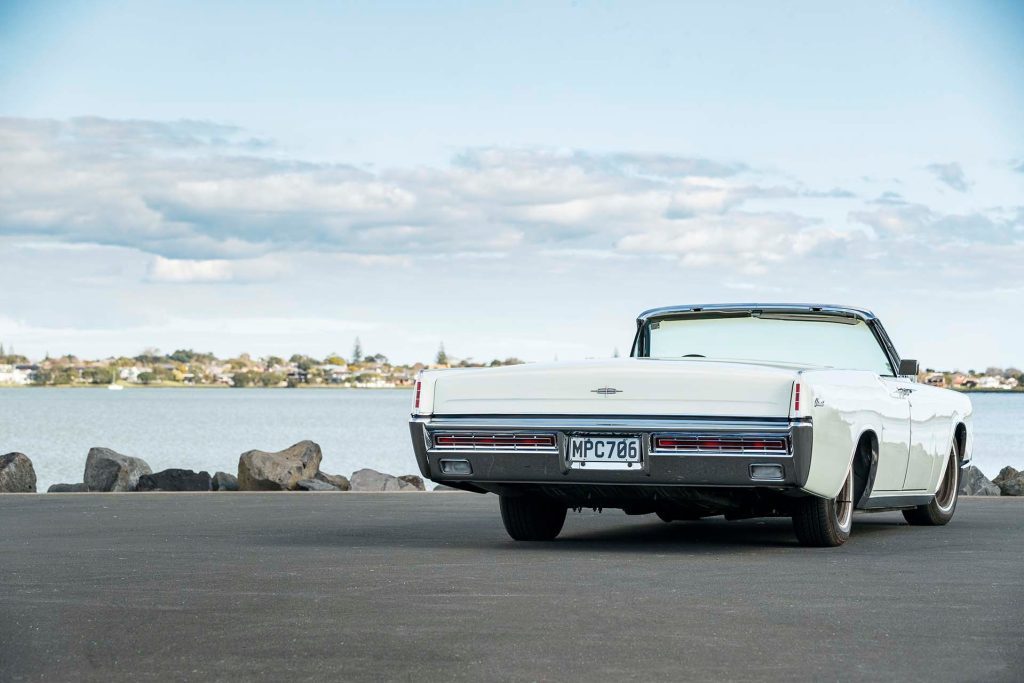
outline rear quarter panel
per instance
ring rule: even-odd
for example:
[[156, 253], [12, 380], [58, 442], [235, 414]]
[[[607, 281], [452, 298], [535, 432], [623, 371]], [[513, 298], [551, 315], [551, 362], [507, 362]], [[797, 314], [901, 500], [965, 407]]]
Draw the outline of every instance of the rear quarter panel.
[[908, 481], [908, 488], [923, 488], [934, 492], [946, 468], [957, 425], [964, 424], [967, 429], [967, 447], [961, 457], [963, 462], [969, 461], [973, 444], [972, 405], [968, 396], [949, 390], [923, 384], [913, 384], [914, 390], [910, 397], [913, 417], [911, 428], [913, 436], [910, 456], [912, 469], [916, 470], [917, 478], [913, 481]]
[[813, 424], [812, 456], [809, 475], [803, 490], [824, 497], [835, 497], [841, 488], [855, 453], [856, 446], [862, 434], [869, 430], [880, 436], [888, 420], [906, 419], [894, 414], [886, 414], [884, 397], [889, 393], [874, 373], [863, 371], [833, 370], [813, 370], [801, 373], [801, 408], [796, 417], [811, 416]]

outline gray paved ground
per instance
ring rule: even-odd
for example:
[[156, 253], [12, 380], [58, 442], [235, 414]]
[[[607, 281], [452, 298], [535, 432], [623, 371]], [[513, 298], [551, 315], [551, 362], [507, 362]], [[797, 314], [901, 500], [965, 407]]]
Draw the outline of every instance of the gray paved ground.
[[859, 516], [852, 541], [838, 550], [797, 547], [785, 520], [664, 524], [652, 517], [629, 518], [619, 513], [570, 515], [560, 542], [516, 545], [504, 536], [494, 497], [465, 494], [219, 494], [184, 494], [0, 496], [0, 679], [420, 679], [693, 679], [1024, 680], [1024, 499], [966, 499], [948, 528], [910, 528], [894, 513]]

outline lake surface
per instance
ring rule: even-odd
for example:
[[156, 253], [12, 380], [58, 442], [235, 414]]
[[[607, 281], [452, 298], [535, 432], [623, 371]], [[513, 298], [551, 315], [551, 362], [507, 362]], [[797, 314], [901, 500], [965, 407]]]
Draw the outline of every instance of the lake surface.
[[[308, 438], [322, 445], [323, 455], [322, 471], [347, 475], [364, 466], [396, 475], [418, 472], [410, 444], [407, 424], [412, 394], [407, 390], [286, 389], [128, 389], [116, 392], [102, 388], [64, 389], [0, 388], [0, 454], [18, 450], [33, 460], [40, 492], [57, 482], [73, 483], [82, 481], [86, 454], [91, 446], [103, 446], [145, 459], [154, 471], [175, 467], [197, 470], [236, 472], [239, 454], [250, 449], [278, 450]], [[971, 394], [975, 410], [975, 463], [991, 479], [1005, 464], [1024, 470], [1024, 394]]]

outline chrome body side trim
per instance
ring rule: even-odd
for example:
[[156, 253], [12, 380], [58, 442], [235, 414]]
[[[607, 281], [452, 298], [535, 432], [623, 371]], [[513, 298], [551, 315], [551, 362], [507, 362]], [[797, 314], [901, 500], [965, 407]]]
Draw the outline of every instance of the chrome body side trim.
[[719, 432], [723, 430], [744, 431], [761, 431], [784, 435], [793, 423], [803, 421], [791, 420], [787, 417], [777, 418], [745, 418], [681, 416], [656, 416], [532, 415], [427, 416], [414, 414], [411, 421], [429, 424], [430, 428], [438, 430], [446, 428], [456, 429], [544, 431], [548, 430], [595, 431], [637, 430], [648, 431], [694, 431], [703, 430]]

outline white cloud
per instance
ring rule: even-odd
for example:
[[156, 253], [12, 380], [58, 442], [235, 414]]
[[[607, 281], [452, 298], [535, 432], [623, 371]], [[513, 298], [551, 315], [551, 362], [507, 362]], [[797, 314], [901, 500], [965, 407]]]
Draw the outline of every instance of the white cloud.
[[[799, 187], [751, 185], [745, 164], [679, 156], [629, 153], [596, 154], [578, 150], [473, 148], [456, 156], [448, 167], [392, 169], [371, 173], [351, 166], [288, 161], [261, 155], [270, 145], [230, 126], [191, 121], [172, 122], [116, 121], [92, 117], [60, 121], [0, 120], [0, 234], [27, 235], [72, 243], [87, 242], [130, 247], [159, 256], [150, 264], [149, 279], [159, 282], [227, 282], [274, 276], [274, 266], [259, 260], [272, 253], [310, 251], [362, 254], [367, 258], [414, 258], [429, 254], [503, 253], [549, 249], [608, 250], [628, 236], [648, 233], [667, 221], [730, 214], [749, 201], [794, 198], [805, 192]], [[695, 240], [689, 235], [691, 257], [699, 260], [701, 244], [710, 244], [705, 260], [715, 260], [716, 240]], [[762, 239], [764, 230], [746, 231], [747, 239]], [[750, 222], [740, 215], [734, 224]]]
[[[146, 279], [161, 283], [226, 283], [274, 279], [286, 273], [289, 257], [299, 253], [331, 253], [363, 265], [408, 265], [427, 256], [513, 258], [516, 254], [565, 252], [656, 256], [676, 259], [689, 266], [725, 266], [748, 272], [766, 262], [851, 255], [849, 244], [868, 234], [878, 243], [911, 241], [930, 251], [935, 234], [964, 243], [1013, 243], [1021, 237], [1021, 222], [1010, 209], [962, 207], [961, 212], [941, 212], [889, 192], [871, 203], [838, 186], [818, 192], [783, 174], [751, 171], [745, 164], [679, 156], [552, 149], [470, 149], [459, 154], [445, 167], [400, 168], [371, 172], [348, 165], [284, 160], [269, 142], [252, 139], [235, 127], [202, 122], [116, 121], [92, 117], [59, 121], [0, 119], [0, 235], [28, 236], [29, 241], [120, 246], [151, 254]], [[929, 169], [949, 186], [965, 190], [968, 184], [958, 163], [930, 165]]]
[[738, 211], [725, 214], [717, 214], [677, 221], [667, 221], [622, 238], [616, 246], [625, 252], [676, 256], [686, 266], [728, 266], [747, 271], [758, 271], [767, 264], [809, 254], [819, 250], [830, 250], [844, 247], [855, 235], [816, 226], [816, 221], [798, 215], [778, 213], [751, 213]]
[[174, 282], [178, 283], [193, 282], [217, 282], [230, 281], [233, 276], [231, 269], [231, 262], [224, 260], [200, 260], [168, 259], [157, 255], [152, 262], [149, 273], [150, 280], [161, 282]]
[[273, 279], [283, 274], [286, 270], [285, 265], [275, 259], [268, 257], [244, 260], [209, 259], [205, 260], [183, 259], [171, 259], [155, 255], [149, 266], [148, 279], [153, 282], [176, 283], [194, 283], [241, 282]]

